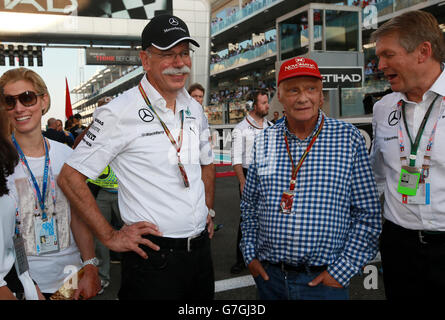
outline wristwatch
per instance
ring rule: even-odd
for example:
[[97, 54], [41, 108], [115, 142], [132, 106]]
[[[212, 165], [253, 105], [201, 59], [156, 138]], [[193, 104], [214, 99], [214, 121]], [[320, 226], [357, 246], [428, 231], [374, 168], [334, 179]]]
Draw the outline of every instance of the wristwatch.
[[212, 218], [214, 218], [216, 215], [216, 213], [214, 209], [210, 209], [209, 208], [208, 213], [211, 217]]
[[85, 267], [87, 265], [92, 265], [98, 267], [99, 265], [99, 259], [96, 257], [94, 257], [85, 261], [83, 261], [82, 266], [83, 267]]

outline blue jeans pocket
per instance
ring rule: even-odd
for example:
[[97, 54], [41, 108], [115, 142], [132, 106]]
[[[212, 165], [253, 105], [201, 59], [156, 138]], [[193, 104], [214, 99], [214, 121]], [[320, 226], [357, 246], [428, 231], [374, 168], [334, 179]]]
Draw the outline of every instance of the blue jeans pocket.
[[253, 277], [253, 278], [255, 282], [257, 285], [257, 286], [263, 282], [264, 282], [264, 280], [261, 275], [257, 275], [259, 276]]
[[332, 300], [348, 300], [349, 298], [349, 288], [342, 287], [342, 288], [333, 287], [322, 284], [320, 284], [320, 293], [321, 293], [320, 297], [321, 299]]

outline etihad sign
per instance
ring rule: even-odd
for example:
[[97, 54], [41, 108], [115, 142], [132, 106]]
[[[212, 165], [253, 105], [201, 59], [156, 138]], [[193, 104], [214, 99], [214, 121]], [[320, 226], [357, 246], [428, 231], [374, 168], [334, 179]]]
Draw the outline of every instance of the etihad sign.
[[323, 74], [323, 82], [331, 82], [340, 83], [338, 82], [344, 83], [348, 82], [350, 83], [354, 83], [361, 82], [362, 80], [362, 75], [358, 73], [356, 74]]
[[337, 89], [338, 87], [347, 88], [353, 88], [362, 87], [363, 83], [363, 67], [320, 67], [320, 72], [323, 77], [323, 89]]

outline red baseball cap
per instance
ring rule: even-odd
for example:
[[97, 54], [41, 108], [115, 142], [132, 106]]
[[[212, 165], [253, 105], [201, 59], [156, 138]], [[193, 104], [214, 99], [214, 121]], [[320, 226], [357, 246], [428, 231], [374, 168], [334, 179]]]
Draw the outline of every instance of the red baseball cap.
[[281, 65], [278, 77], [278, 82], [277, 87], [281, 81], [291, 78], [301, 76], [312, 76], [318, 78], [322, 80], [323, 78], [321, 74], [315, 61], [308, 58], [300, 57], [296, 57], [286, 61]]

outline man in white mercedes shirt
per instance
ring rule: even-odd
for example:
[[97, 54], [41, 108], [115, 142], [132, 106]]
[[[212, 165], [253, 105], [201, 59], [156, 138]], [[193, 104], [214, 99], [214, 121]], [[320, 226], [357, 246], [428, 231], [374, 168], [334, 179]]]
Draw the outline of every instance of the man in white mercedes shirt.
[[380, 191], [385, 191], [384, 214], [385, 220], [381, 237], [381, 251], [385, 292], [388, 299], [411, 299], [443, 296], [445, 285], [445, 152], [444, 144], [445, 138], [445, 75], [442, 63], [445, 51], [443, 35], [434, 16], [424, 11], [410, 11], [391, 19], [374, 32], [373, 37], [376, 42], [376, 54], [379, 59], [378, 67], [386, 76], [394, 92], [385, 96], [374, 105], [373, 116], [374, 139], [371, 160]]
[[[268, 114], [269, 108], [269, 97], [267, 91], [263, 89], [259, 89], [257, 90], [252, 90], [248, 95], [248, 103], [252, 109], [248, 113], [244, 119], [239, 123], [237, 125], [232, 132], [232, 147], [231, 151], [232, 163], [235, 173], [239, 181], [240, 195], [240, 199], [245, 184], [248, 168], [251, 162], [251, 153], [254, 142], [255, 136], [263, 130], [273, 124], [265, 118]], [[239, 246], [241, 238], [241, 230], [239, 226], [238, 230], [236, 250], [236, 263], [231, 267], [230, 272], [233, 274], [237, 274], [246, 268], [245, 267], [244, 260]]]
[[[207, 120], [199, 103], [192, 99], [184, 88], [191, 66], [191, 52], [190, 43], [199, 47], [198, 43], [191, 38], [186, 24], [177, 17], [165, 14], [154, 17], [142, 31], [142, 49], [140, 56], [145, 73], [139, 85], [125, 92], [106, 105], [95, 111], [93, 124], [63, 169], [58, 180], [61, 187], [100, 241], [114, 251], [123, 252], [121, 288], [118, 295], [120, 300], [131, 299], [214, 299], [214, 274], [210, 248], [210, 239], [213, 235], [213, 211], [215, 174]], [[95, 179], [109, 163], [119, 181], [119, 207], [125, 226], [116, 232], [103, 217], [85, 183], [87, 177]]]

